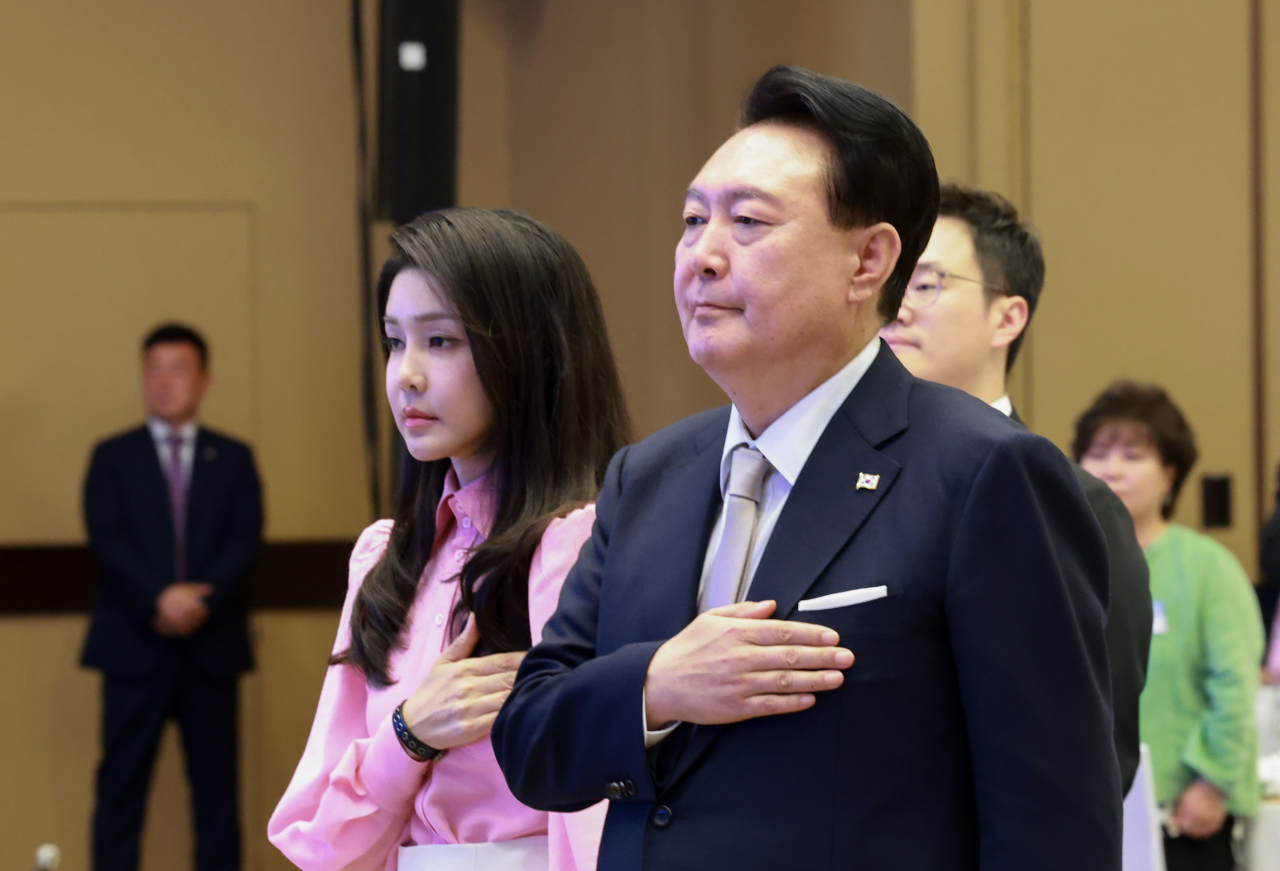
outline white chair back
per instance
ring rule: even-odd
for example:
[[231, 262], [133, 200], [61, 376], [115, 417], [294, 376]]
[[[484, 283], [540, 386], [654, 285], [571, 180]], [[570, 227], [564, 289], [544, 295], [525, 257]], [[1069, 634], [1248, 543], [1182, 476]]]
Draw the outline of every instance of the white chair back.
[[1145, 743], [1140, 746], [1140, 761], [1132, 787], [1124, 802], [1123, 849], [1122, 871], [1166, 871], [1163, 843], [1163, 832], [1155, 797], [1149, 747]]

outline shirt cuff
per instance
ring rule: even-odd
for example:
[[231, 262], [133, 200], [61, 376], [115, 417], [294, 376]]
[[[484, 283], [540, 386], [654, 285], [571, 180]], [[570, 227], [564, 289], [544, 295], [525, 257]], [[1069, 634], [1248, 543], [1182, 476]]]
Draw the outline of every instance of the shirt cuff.
[[680, 725], [682, 721], [673, 721], [662, 728], [657, 730], [648, 730], [645, 689], [642, 689], [641, 721], [644, 738], [644, 743], [646, 750], [652, 748], [658, 744], [674, 731], [676, 727]]
[[362, 778], [370, 794], [381, 807], [389, 809], [398, 809], [413, 798], [423, 785], [431, 763], [419, 762], [408, 756], [395, 733], [390, 716], [387, 716], [369, 741], [361, 765]]

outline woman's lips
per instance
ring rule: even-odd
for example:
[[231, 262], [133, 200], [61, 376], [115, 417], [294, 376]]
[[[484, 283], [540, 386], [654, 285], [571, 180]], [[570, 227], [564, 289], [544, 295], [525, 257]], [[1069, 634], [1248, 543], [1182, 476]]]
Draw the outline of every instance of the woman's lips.
[[428, 415], [415, 409], [405, 409], [402, 416], [404, 427], [411, 429], [419, 429], [426, 428], [438, 420], [434, 416]]

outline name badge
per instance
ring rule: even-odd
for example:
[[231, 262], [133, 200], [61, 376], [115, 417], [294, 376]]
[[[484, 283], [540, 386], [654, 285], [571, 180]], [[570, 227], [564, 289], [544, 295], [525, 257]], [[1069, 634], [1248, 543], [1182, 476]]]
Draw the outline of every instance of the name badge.
[[1169, 627], [1163, 602], [1157, 601], [1153, 601], [1153, 635], [1158, 636], [1168, 634]]

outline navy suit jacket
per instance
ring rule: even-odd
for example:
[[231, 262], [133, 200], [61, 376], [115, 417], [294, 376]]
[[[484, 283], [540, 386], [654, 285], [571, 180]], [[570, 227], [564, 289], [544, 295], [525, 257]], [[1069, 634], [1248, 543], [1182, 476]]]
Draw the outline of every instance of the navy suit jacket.
[[[572, 812], [612, 795], [599, 858], [600, 869], [867, 869], [871, 871], [1119, 871], [1122, 808], [1104, 633], [1108, 599], [1106, 550], [1102, 534], [1063, 454], [1054, 446], [967, 394], [911, 377], [886, 346], [822, 435], [788, 498], [751, 584], [750, 600], [776, 599], [778, 618], [830, 625], [857, 657], [841, 688], [821, 693], [809, 711], [686, 730], [683, 745], [649, 754], [642, 743], [641, 694], [649, 661], [658, 647], [692, 621], [707, 542], [720, 505], [719, 473], [729, 411], [718, 409], [687, 419], [614, 456], [598, 502], [595, 529], [565, 583], [558, 610], [525, 660], [491, 734], [498, 760], [517, 799], [537, 808]], [[797, 612], [799, 600], [881, 584], [889, 589], [885, 598], [831, 610]], [[854, 486], [863, 472], [881, 476], [874, 490]]]
[[[1121, 775], [1122, 790], [1126, 795], [1133, 784], [1140, 759], [1139, 700], [1145, 684], [1153, 625], [1153, 618], [1148, 565], [1137, 539], [1131, 515], [1110, 487], [1072, 461], [1071, 467], [1102, 530], [1107, 544], [1109, 567], [1109, 601], [1106, 634], [1113, 697], [1114, 739]], [[1025, 425], [1015, 409], [1010, 416], [1017, 423]]]
[[99, 443], [94, 450], [84, 488], [84, 512], [91, 547], [101, 571], [89, 633], [82, 654], [82, 664], [121, 677], [144, 678], [175, 658], [187, 658], [210, 677], [231, 677], [253, 666], [247, 627], [248, 577], [259, 550], [263, 517], [260, 485], [251, 450], [246, 444], [204, 428], [198, 430], [187, 500], [187, 578], [212, 584], [214, 591], [206, 600], [211, 613], [207, 622], [188, 639], [167, 639], [150, 628], [157, 597], [174, 579], [174, 537], [167, 484], [152, 437], [146, 425]]

